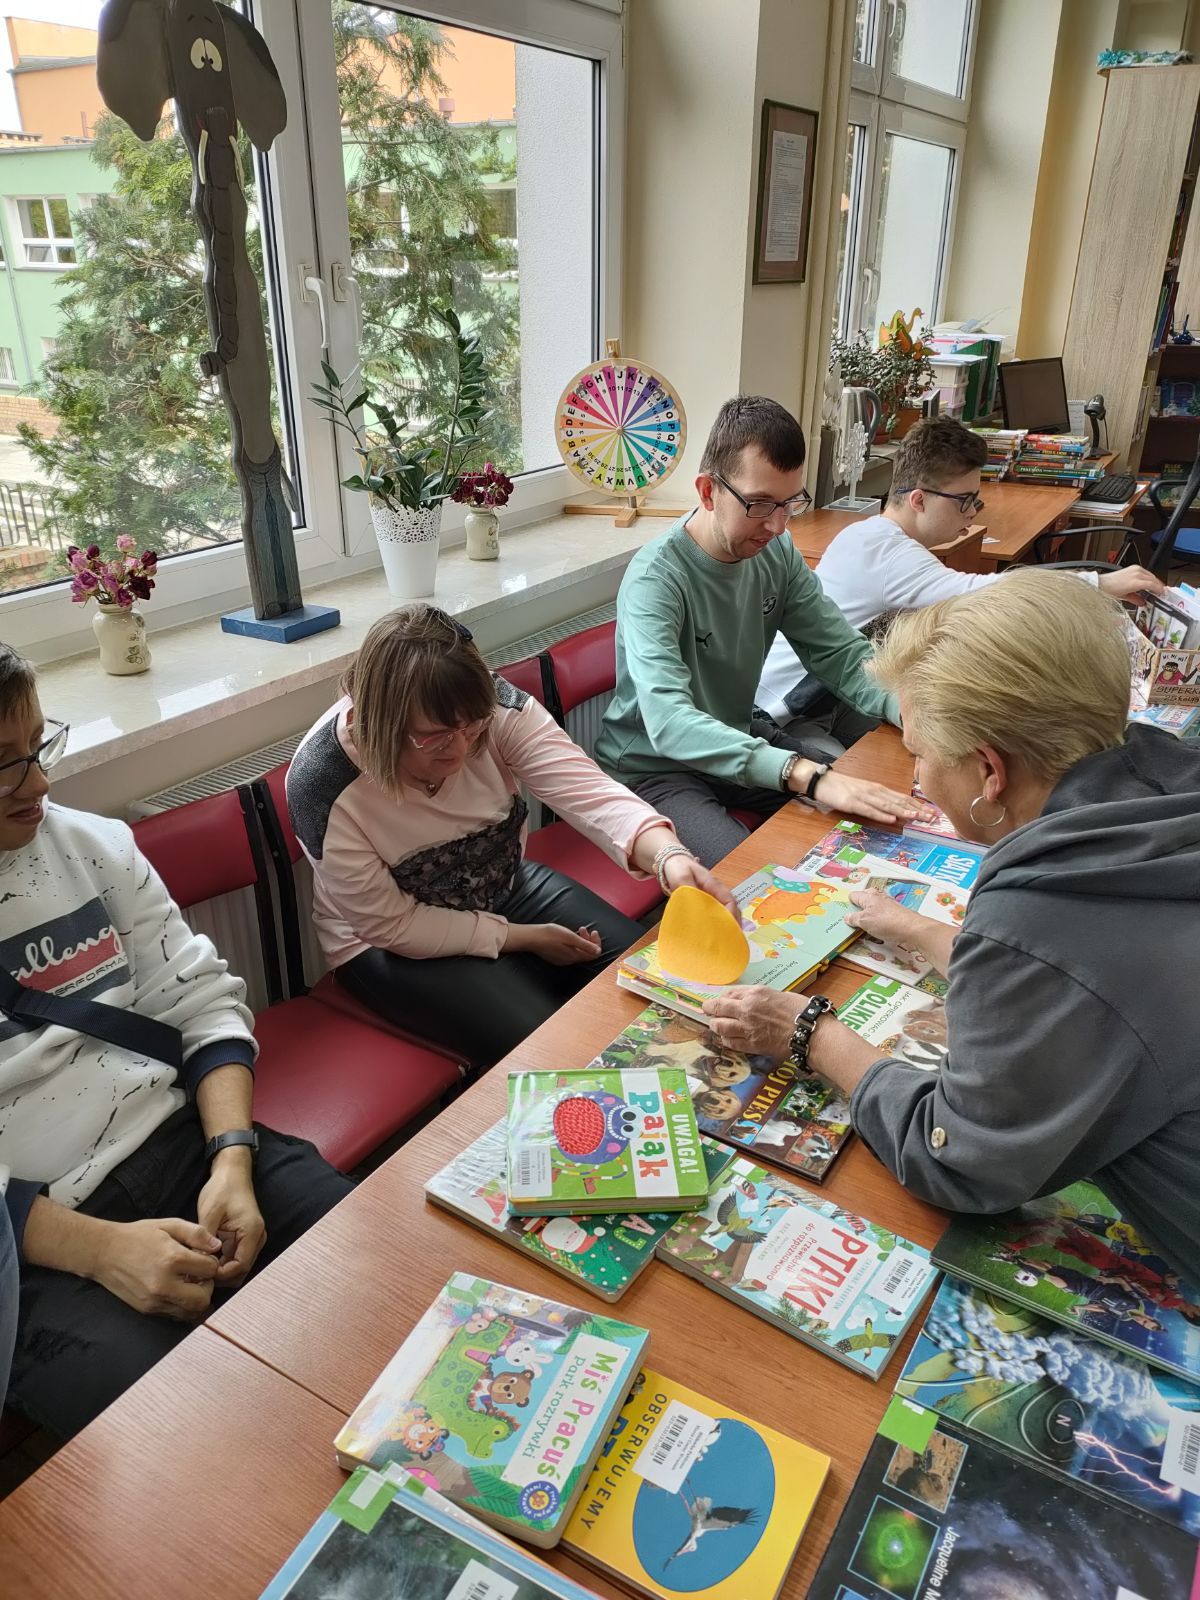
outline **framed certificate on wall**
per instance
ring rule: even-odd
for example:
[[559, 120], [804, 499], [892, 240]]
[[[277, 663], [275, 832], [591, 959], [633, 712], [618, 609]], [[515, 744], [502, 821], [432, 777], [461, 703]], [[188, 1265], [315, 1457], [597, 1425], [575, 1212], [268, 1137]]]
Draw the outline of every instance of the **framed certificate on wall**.
[[756, 284], [778, 282], [803, 283], [805, 279], [818, 123], [818, 113], [775, 101], [763, 100], [752, 282]]

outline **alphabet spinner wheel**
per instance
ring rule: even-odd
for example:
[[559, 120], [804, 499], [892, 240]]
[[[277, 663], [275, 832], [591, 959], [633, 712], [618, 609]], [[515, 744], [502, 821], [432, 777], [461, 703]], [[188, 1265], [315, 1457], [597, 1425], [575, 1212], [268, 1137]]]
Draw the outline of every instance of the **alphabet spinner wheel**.
[[617, 355], [586, 366], [567, 384], [556, 411], [556, 438], [566, 467], [587, 487], [626, 497], [640, 496], [666, 479], [677, 465], [686, 443], [686, 417], [678, 396], [666, 379], [647, 364]]

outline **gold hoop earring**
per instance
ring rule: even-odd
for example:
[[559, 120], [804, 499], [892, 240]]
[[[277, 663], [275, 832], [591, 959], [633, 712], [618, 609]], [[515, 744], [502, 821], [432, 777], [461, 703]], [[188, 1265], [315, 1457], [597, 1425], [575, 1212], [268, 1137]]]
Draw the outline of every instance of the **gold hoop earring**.
[[969, 809], [969, 818], [975, 826], [985, 829], [991, 829], [999, 826], [1007, 819], [1007, 808], [1002, 805], [1000, 807], [1000, 814], [995, 820], [984, 822], [975, 815], [975, 807], [985, 798], [982, 793], [971, 802]]

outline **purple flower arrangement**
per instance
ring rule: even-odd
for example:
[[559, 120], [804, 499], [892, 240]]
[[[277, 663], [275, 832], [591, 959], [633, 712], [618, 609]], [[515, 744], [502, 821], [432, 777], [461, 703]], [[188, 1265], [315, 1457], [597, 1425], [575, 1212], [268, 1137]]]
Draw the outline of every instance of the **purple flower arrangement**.
[[100, 605], [130, 608], [136, 600], [148, 600], [155, 585], [158, 556], [152, 549], [135, 555], [136, 541], [131, 535], [123, 534], [116, 538], [118, 554], [110, 560], [103, 557], [99, 545], [93, 544], [84, 549], [74, 546], [68, 547], [67, 556], [71, 572], [71, 600], [82, 604], [94, 598]]
[[497, 508], [506, 505], [513, 491], [513, 481], [489, 461], [481, 472], [460, 474], [450, 497], [455, 503], [466, 504], [475, 508]]

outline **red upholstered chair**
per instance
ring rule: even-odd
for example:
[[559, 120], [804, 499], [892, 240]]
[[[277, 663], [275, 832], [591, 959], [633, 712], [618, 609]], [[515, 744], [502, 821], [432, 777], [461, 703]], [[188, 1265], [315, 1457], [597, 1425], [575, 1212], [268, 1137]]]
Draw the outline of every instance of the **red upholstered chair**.
[[[335, 1012], [309, 995], [272, 1004], [256, 1018], [255, 1029], [260, 1045], [254, 1096], [256, 1118], [279, 1131], [308, 1138], [333, 1165], [346, 1172], [367, 1155], [461, 1083], [461, 1066], [442, 1053], [404, 1041], [384, 1028]], [[255, 897], [269, 996], [279, 994], [278, 947], [265, 870], [248, 791], [233, 790], [136, 822], [135, 839], [182, 909], [248, 887]]]

